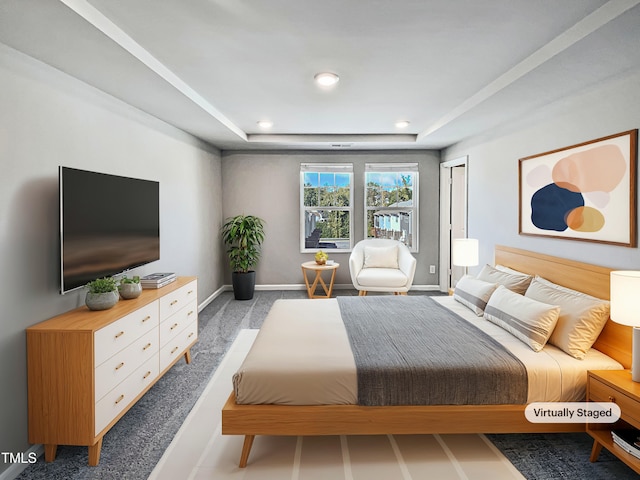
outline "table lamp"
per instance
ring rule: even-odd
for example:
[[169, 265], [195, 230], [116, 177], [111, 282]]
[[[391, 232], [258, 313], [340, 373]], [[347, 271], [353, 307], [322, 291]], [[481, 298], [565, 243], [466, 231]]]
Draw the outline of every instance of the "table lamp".
[[633, 327], [632, 346], [632, 366], [631, 371], [633, 382], [640, 382], [640, 327], [640, 322], [639, 303], [637, 298], [640, 293], [640, 271], [612, 271], [610, 274], [610, 316], [611, 320], [617, 323]]
[[452, 240], [452, 264], [456, 266], [461, 266], [465, 267], [465, 274], [467, 274], [469, 266], [476, 266], [479, 262], [479, 243], [477, 239], [467, 238], [458, 238]]

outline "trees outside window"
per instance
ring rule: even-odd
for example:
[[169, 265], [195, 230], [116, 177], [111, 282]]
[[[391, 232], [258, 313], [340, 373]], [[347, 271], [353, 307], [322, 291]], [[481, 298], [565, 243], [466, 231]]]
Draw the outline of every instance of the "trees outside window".
[[365, 164], [365, 234], [367, 238], [388, 238], [398, 240], [404, 243], [414, 252], [418, 251], [418, 164]]
[[353, 245], [352, 236], [353, 184], [353, 168], [351, 164], [302, 164], [300, 173], [301, 217], [301, 252], [311, 252], [323, 249], [338, 251], [349, 251]]

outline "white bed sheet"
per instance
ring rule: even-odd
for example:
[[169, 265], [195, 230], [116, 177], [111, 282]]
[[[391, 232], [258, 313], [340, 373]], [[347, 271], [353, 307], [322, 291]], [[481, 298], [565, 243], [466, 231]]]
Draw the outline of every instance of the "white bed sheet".
[[535, 352], [522, 342], [503, 329], [481, 317], [477, 316], [466, 307], [458, 302], [451, 296], [442, 296], [433, 298], [444, 306], [453, 311], [498, 341], [522, 361], [526, 368], [528, 376], [528, 402], [581, 401], [586, 398], [586, 390], [587, 370], [613, 370], [624, 369], [620, 363], [595, 349], [590, 349], [583, 360], [579, 360], [572, 357], [553, 345], [548, 344], [539, 352]]
[[[266, 318], [250, 351], [233, 379], [236, 401], [241, 404], [272, 404], [295, 405], [357, 404], [357, 379], [356, 368], [337, 300], [309, 300], [277, 300]], [[504, 330], [476, 315], [450, 296], [438, 296], [433, 298], [497, 340], [522, 361], [528, 372], [528, 402], [549, 401], [579, 401], [585, 398], [587, 370], [604, 369], [623, 369], [622, 364], [592, 348], [583, 360], [575, 359], [554, 346], [548, 345], [540, 352], [536, 352]]]

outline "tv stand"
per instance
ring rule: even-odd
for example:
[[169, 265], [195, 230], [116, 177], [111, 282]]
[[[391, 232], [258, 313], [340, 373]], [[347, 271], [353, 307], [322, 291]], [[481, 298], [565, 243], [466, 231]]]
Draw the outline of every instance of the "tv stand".
[[182, 356], [188, 364], [191, 360], [190, 349], [197, 340], [197, 281], [195, 277], [179, 277], [177, 281], [159, 289], [144, 290], [138, 299], [119, 301], [111, 310], [91, 311], [84, 306], [27, 328], [28, 409], [29, 423], [29, 443], [44, 444], [45, 461], [54, 461], [58, 444], [88, 446], [88, 464], [95, 467], [99, 462], [103, 436]]

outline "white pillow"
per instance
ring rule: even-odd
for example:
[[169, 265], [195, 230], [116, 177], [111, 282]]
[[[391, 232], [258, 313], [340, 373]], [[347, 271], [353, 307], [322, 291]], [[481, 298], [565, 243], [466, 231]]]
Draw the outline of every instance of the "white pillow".
[[583, 359], [598, 337], [609, 317], [609, 302], [550, 282], [540, 277], [536, 276], [532, 281], [525, 295], [530, 298], [546, 303], [560, 306], [560, 315], [554, 330], [548, 342], [556, 346], [575, 358]]
[[456, 284], [454, 292], [454, 299], [471, 309], [477, 315], [481, 317], [488, 301], [492, 294], [499, 285], [479, 280], [469, 275], [465, 275]]
[[540, 351], [547, 342], [558, 320], [560, 307], [543, 303], [516, 293], [501, 285], [500, 285], [491, 296], [484, 311], [484, 318], [502, 328], [526, 344], [536, 352]]
[[529, 275], [511, 270], [502, 270], [507, 267], [495, 268], [487, 264], [482, 269], [476, 278], [485, 281], [502, 285], [515, 292], [521, 294], [525, 293], [533, 277]]
[[380, 247], [364, 246], [364, 268], [389, 268], [398, 269], [398, 245], [392, 245], [385, 247]]

